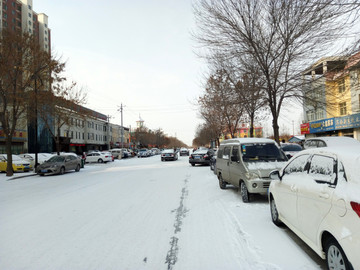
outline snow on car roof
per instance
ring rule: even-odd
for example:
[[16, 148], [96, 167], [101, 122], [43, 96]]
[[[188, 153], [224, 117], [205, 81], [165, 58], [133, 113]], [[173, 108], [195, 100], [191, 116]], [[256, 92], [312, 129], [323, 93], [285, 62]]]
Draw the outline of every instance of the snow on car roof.
[[275, 141], [271, 139], [263, 138], [232, 138], [234, 139], [230, 139], [222, 141], [221, 144], [238, 143], [244, 144], [245, 143], [275, 143]]
[[347, 145], [351, 145], [358, 144], [360, 145], [360, 141], [350, 137], [340, 136], [330, 136], [326, 137], [316, 137], [307, 139], [306, 141], [315, 140], [320, 140], [324, 141], [327, 145], [328, 146], [335, 146], [335, 147]]

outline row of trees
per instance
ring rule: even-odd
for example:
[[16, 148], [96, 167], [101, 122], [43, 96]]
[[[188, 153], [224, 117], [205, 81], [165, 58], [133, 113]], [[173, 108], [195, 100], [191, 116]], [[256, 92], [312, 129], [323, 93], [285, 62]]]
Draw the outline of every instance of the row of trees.
[[[358, 21], [360, 2], [356, 0], [268, 0], [264, 1], [252, 0], [198, 0], [194, 6], [197, 28], [193, 35], [199, 45], [198, 54], [208, 62], [210, 72], [205, 84], [205, 92], [198, 100], [201, 116], [205, 121], [204, 130], [211, 129], [215, 140], [222, 134], [227, 133], [233, 135], [240, 122], [249, 123], [252, 137], [255, 120], [261, 120], [267, 114], [271, 114], [274, 139], [279, 143], [279, 118], [282, 107], [290, 100], [297, 100], [301, 102], [308, 102], [314, 95], [304, 95], [304, 81], [301, 76], [303, 71], [311, 64], [322, 57], [334, 52], [346, 54], [360, 49], [358, 40], [341, 44], [342, 38], [350, 37], [355, 25]], [[316, 105], [321, 100], [312, 100]]]
[[168, 136], [163, 132], [160, 128], [156, 130], [151, 130], [145, 127], [141, 127], [136, 129], [134, 133], [132, 135], [132, 141], [137, 143], [139, 148], [140, 147], [150, 147], [165, 148], [169, 148], [186, 147], [186, 144], [174, 137]]
[[[36, 37], [27, 33], [11, 31], [2, 28], [0, 35], [0, 122], [5, 138], [6, 152], [8, 161], [7, 164], [7, 176], [13, 175], [12, 162], [12, 149], [13, 135], [16, 129], [20, 127], [27, 127], [30, 123], [35, 129], [35, 141], [37, 144], [37, 126], [39, 119], [45, 125], [53, 137], [59, 147], [60, 135], [59, 133], [61, 126], [69, 124], [71, 118], [75, 113], [73, 109], [74, 104], [84, 104], [86, 96], [83, 92], [76, 89], [76, 83], [67, 84], [66, 79], [63, 75], [65, 68], [65, 63], [55, 57], [41, 47]], [[58, 132], [53, 128], [56, 126]]]

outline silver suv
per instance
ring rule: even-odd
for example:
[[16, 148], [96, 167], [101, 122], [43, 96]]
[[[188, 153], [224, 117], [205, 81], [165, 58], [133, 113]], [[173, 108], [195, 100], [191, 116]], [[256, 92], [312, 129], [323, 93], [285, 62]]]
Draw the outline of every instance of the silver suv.
[[249, 202], [249, 193], [267, 194], [271, 179], [269, 175], [271, 171], [282, 168], [288, 159], [278, 146], [275, 141], [269, 139], [257, 138], [239, 138], [237, 139], [231, 139], [221, 142], [217, 155], [216, 170], [220, 188], [225, 189], [227, 184], [231, 184], [237, 187], [240, 187], [241, 194], [243, 202]]

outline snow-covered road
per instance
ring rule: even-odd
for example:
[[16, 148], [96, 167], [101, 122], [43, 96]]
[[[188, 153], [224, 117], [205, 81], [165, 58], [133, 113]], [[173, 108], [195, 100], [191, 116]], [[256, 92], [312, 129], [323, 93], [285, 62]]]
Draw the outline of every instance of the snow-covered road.
[[[302, 269], [325, 269], [324, 263], [290, 231], [286, 228], [279, 228], [272, 224], [266, 197], [259, 196], [249, 204], [244, 204], [235, 188], [219, 189], [216, 177], [207, 166], [190, 167], [187, 157], [180, 157], [178, 161], [161, 163], [159, 155], [151, 158], [118, 160], [107, 164], [88, 164], [78, 173], [73, 172], [62, 175], [41, 177], [37, 176], [13, 179], [9, 179], [4, 174], [0, 174], [0, 269], [10, 270], [21, 269], [68, 269], [72, 270], [109, 269], [172, 269], [176, 270], [229, 269]], [[15, 174], [21, 176], [27, 174]]]

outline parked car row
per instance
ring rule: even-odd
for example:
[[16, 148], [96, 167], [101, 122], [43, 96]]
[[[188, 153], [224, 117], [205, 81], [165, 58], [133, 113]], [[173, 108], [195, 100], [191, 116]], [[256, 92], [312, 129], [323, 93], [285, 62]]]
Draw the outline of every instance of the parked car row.
[[310, 139], [304, 143], [305, 150], [297, 151], [288, 157], [273, 140], [252, 138], [234, 139], [226, 140], [221, 143], [217, 155], [215, 168], [220, 188], [225, 189], [228, 184], [239, 187], [243, 202], [250, 202], [250, 195], [254, 193], [267, 194], [270, 206], [270, 213], [273, 223], [278, 226], [284, 224], [296, 234], [323, 259], [325, 259], [329, 269], [360, 269], [360, 258], [358, 254], [360, 243], [360, 142], [352, 138], [338, 137], [324, 137]]

